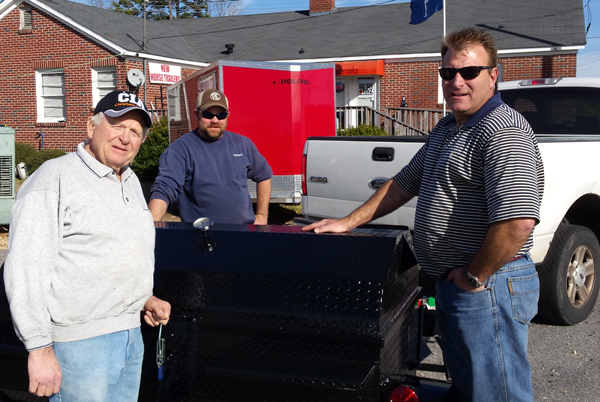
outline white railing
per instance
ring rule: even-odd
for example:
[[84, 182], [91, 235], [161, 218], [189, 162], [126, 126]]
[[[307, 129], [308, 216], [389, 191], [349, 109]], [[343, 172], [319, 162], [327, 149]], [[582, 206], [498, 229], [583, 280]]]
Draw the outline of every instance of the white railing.
[[346, 129], [352, 127], [356, 127], [360, 125], [366, 125], [379, 127], [386, 131], [388, 135], [396, 135], [400, 136], [415, 135], [427, 135], [429, 132], [411, 125], [391, 115], [383, 113], [367, 106], [345, 106], [336, 108], [336, 120], [338, 129]]
[[[396, 108], [387, 108], [386, 113], [395, 119], [401, 121], [405, 124], [428, 134], [443, 116], [443, 111], [436, 109]], [[448, 110], [445, 114], [449, 114]]]

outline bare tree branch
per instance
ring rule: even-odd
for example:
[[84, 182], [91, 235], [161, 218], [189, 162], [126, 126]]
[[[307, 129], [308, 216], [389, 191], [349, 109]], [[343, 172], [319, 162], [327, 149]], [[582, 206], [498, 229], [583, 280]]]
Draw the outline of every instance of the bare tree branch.
[[216, 17], [229, 16], [237, 14], [241, 9], [241, 2], [238, 0], [209, 0], [209, 15], [212, 17]]
[[111, 9], [112, 7], [112, 0], [87, 0], [87, 4], [96, 7], [106, 9]]

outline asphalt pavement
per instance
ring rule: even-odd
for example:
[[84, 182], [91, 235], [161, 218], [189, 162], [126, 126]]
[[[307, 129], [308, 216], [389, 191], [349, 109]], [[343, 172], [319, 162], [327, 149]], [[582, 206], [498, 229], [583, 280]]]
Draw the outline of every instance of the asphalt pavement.
[[[534, 401], [596, 402], [600, 401], [600, 309], [597, 305], [588, 319], [574, 326], [557, 326], [546, 323], [535, 318], [530, 326], [528, 355], [532, 371], [532, 380], [534, 396]], [[441, 352], [436, 343], [427, 343], [433, 353], [425, 361], [425, 363], [442, 364]], [[420, 372], [422, 376], [445, 379], [445, 374]]]
[[530, 326], [529, 345], [529, 358], [532, 369], [532, 376], [535, 401], [564, 401], [595, 402], [600, 401], [600, 310], [597, 304], [588, 319], [574, 326], [556, 326], [535, 322]]

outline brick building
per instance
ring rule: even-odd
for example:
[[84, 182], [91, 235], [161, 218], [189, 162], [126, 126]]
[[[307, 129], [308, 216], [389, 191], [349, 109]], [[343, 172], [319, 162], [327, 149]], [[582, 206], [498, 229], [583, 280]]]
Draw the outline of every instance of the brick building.
[[[71, 2], [12, 2], [5, 0], [0, 6], [0, 46], [2, 50], [0, 72], [0, 124], [15, 128], [16, 142], [28, 143], [41, 149], [43, 137], [45, 148], [56, 148], [72, 151], [86, 136], [86, 123], [98, 100], [105, 94], [114, 89], [126, 89], [134, 91], [138, 89], [128, 83], [127, 73], [132, 70], [144, 71], [143, 60], [147, 61], [147, 71], [150, 65], [176, 70], [184, 77], [207, 63], [187, 62], [181, 63], [178, 59], [137, 54], [135, 40], [125, 47], [121, 44], [110, 40], [110, 34], [98, 34], [89, 30], [69, 7], [82, 14], [91, 10], [91, 15], [109, 15], [115, 24], [132, 24], [142, 32], [143, 20], [136, 18]], [[149, 108], [156, 109], [158, 115], [167, 109], [166, 87], [173, 82], [149, 83], [139, 87], [139, 96], [146, 101]], [[64, 3], [65, 9], [55, 6]]]
[[[146, 21], [145, 29], [143, 19], [64, 0], [4, 0], [0, 5], [0, 45], [2, 52], [0, 67], [0, 124], [15, 128], [17, 141], [37, 145], [43, 132], [46, 148], [72, 149], [85, 135], [85, 122], [100, 95], [112, 88], [131, 88], [126, 75], [133, 69], [145, 71], [150, 81], [140, 87], [140, 95], [152, 109], [166, 109], [168, 83], [153, 82], [152, 68], [177, 69], [183, 78], [218, 59], [260, 61], [313, 62], [335, 62], [337, 74], [336, 106], [369, 106], [384, 113], [388, 107], [399, 107], [404, 97], [410, 107], [440, 109], [442, 100], [437, 71], [440, 64], [439, 49], [442, 35], [443, 13], [437, 12], [422, 24], [409, 25], [411, 11], [408, 3], [361, 7], [335, 8], [335, 0], [310, 0], [310, 10], [303, 11], [183, 20]], [[495, 2], [484, 0], [456, 0], [447, 3], [447, 31], [478, 25], [492, 34], [499, 46], [500, 80], [575, 76], [577, 51], [586, 46], [582, 0], [506, 0]]]

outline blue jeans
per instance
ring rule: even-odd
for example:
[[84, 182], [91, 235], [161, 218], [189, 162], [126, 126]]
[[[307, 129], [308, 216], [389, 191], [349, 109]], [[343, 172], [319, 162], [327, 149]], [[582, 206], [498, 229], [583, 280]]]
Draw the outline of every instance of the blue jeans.
[[533, 401], [530, 364], [527, 357], [528, 335], [528, 324], [537, 313], [537, 305], [539, 297], [539, 281], [536, 269], [529, 255], [507, 264], [488, 279], [484, 290], [473, 292], [464, 291], [455, 285], [453, 281], [447, 283], [445, 275], [436, 282], [436, 302], [438, 329], [440, 336], [440, 345], [454, 386], [464, 401], [499, 402]]
[[140, 328], [132, 329], [72, 342], [55, 342], [52, 347], [61, 367], [62, 375], [60, 391], [50, 397], [50, 402], [137, 402], [140, 384], [144, 346]]

